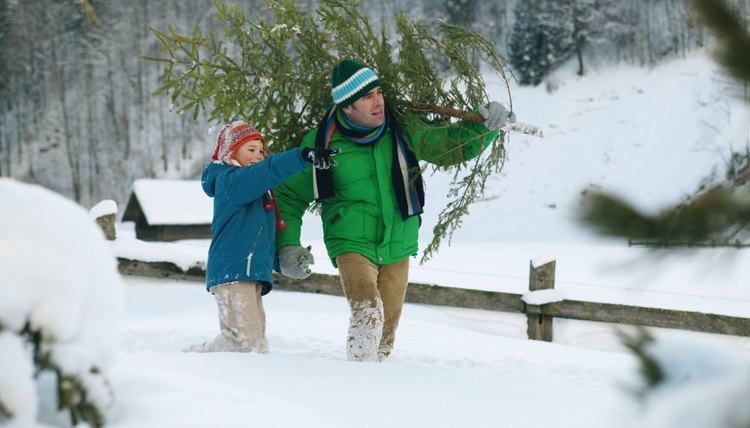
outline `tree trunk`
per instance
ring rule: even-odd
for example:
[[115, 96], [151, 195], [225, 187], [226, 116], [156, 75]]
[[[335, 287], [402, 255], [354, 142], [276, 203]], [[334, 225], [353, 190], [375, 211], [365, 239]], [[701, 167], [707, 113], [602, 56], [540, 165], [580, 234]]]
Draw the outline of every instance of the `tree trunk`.
[[[111, 58], [107, 55], [107, 75], [108, 91], [106, 101], [107, 110], [110, 117], [111, 123], [110, 132], [107, 134], [114, 140], [114, 144], [119, 148], [122, 141], [120, 127], [118, 122], [116, 102], [114, 73]], [[127, 151], [124, 156], [127, 157]]]
[[97, 178], [100, 173], [100, 167], [99, 163], [97, 142], [95, 126], [96, 120], [94, 112], [96, 98], [94, 94], [96, 93], [95, 89], [93, 68], [93, 64], [87, 64], [86, 94], [87, 121], [86, 125], [87, 133], [86, 137], [88, 142], [87, 144], [89, 152], [89, 178], [88, 182], [89, 192], [92, 196], [96, 194], [96, 188]]
[[59, 48], [57, 44], [53, 42], [50, 51], [50, 55], [52, 62], [52, 79], [56, 87], [62, 123], [62, 137], [63, 143], [66, 153], [71, 176], [71, 181], [74, 200], [80, 202], [82, 197], [81, 186], [81, 180], [80, 161], [78, 147], [73, 140], [71, 133], [70, 119], [68, 114], [67, 103], [67, 87], [64, 64], [58, 61], [57, 54]]
[[[122, 119], [121, 124], [122, 122], [122, 140], [117, 142], [120, 144], [124, 144], [125, 151], [124, 158], [125, 161], [130, 161], [131, 147], [131, 143], [130, 122], [128, 112], [128, 106], [124, 103], [127, 98], [123, 93], [121, 97], [122, 101], [121, 111]], [[148, 159], [145, 161], [149, 162], [152, 161]]]
[[4, 171], [5, 170], [4, 165], [5, 159], [7, 156], [8, 150], [7, 144], [8, 136], [6, 136], [5, 118], [6, 115], [3, 112], [3, 117], [0, 117], [0, 161], [0, 177], [5, 176]]
[[[584, 42], [582, 32], [583, 30], [582, 25], [586, 28], [586, 24], [582, 24], [582, 20], [585, 19], [585, 13], [579, 7], [578, 0], [571, 0], [571, 11], [572, 35], [574, 43], [574, 47], [578, 63], [578, 67], [577, 76], [584, 76], [584, 68], [582, 54], [583, 46]], [[589, 27], [592, 25], [589, 21]]]

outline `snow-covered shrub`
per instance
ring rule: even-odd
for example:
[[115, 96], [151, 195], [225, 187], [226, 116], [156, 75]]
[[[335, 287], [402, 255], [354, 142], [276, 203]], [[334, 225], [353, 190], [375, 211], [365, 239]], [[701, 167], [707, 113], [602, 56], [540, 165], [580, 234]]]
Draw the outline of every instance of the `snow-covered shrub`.
[[[114, 406], [114, 398], [107, 378], [119, 339], [119, 325], [122, 315], [124, 286], [110, 248], [101, 231], [85, 209], [64, 197], [38, 186], [25, 184], [8, 179], [0, 179], [0, 327], [0, 421], [8, 419], [28, 425], [37, 420], [41, 406], [56, 399], [55, 407], [69, 412], [73, 426], [83, 421], [93, 426], [102, 426]], [[41, 388], [38, 381], [40, 376], [52, 372], [57, 384], [55, 388]]]

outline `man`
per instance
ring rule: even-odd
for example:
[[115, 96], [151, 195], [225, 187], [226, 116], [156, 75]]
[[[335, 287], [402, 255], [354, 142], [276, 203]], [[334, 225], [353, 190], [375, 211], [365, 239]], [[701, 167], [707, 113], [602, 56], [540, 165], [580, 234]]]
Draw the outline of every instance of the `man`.
[[331, 76], [333, 105], [316, 128], [303, 137], [301, 147], [338, 149], [337, 166], [328, 170], [308, 169], [291, 177], [275, 189], [279, 210], [289, 228], [278, 232], [277, 245], [281, 272], [289, 277], [307, 278], [313, 258], [308, 249], [300, 245], [301, 217], [314, 199], [320, 202], [325, 244], [332, 263], [339, 271], [341, 284], [351, 310], [347, 342], [347, 358], [353, 361], [383, 361], [391, 353], [408, 283], [409, 256], [416, 256], [424, 193], [418, 159], [442, 166], [453, 165], [475, 157], [498, 136], [501, 127], [515, 118], [500, 103], [493, 102], [479, 110], [486, 119], [484, 123], [464, 122], [460, 126], [432, 125], [420, 119], [401, 124], [385, 105], [380, 81], [374, 71], [352, 60], [344, 60], [333, 68]]

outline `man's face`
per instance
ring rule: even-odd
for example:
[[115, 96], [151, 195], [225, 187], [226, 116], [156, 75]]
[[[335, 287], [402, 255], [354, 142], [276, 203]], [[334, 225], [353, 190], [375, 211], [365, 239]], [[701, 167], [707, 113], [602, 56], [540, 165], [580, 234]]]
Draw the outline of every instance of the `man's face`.
[[382, 87], [378, 86], [367, 93], [352, 104], [342, 109], [351, 122], [361, 127], [372, 128], [378, 127], [382, 125], [385, 117], [384, 112], [384, 100], [382, 91]]

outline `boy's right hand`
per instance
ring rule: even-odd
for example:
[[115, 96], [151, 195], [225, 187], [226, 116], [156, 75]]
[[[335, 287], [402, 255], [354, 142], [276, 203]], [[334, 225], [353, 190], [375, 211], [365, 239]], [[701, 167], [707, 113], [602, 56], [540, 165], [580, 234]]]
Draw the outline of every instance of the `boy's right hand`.
[[285, 246], [279, 249], [279, 266], [281, 274], [298, 279], [304, 279], [310, 276], [311, 272], [310, 265], [314, 263], [314, 258], [311, 252], [310, 253], [311, 246], [306, 247], [298, 246]]
[[312, 163], [313, 166], [318, 169], [328, 169], [337, 165], [337, 162], [331, 158], [339, 153], [339, 149], [331, 149], [319, 147], [314, 148], [302, 148], [302, 158]]

